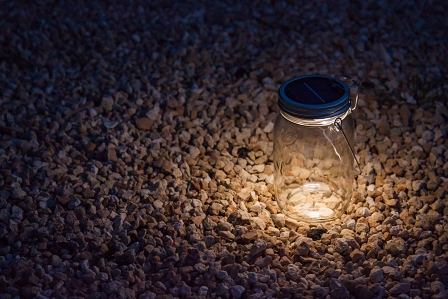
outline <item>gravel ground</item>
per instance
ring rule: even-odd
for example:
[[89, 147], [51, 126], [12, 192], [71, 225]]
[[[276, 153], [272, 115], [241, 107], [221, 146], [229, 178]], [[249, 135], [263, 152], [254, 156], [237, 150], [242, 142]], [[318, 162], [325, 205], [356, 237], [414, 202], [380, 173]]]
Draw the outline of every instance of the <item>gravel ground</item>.
[[[448, 136], [448, 57], [448, 5], [446, 1], [337, 1], [244, 1], [218, 0], [214, 1], [37, 1], [0, 1], [0, 298], [448, 298]], [[364, 172], [357, 176], [355, 194], [346, 215], [332, 223], [313, 225], [295, 222], [280, 214], [273, 195], [272, 132], [277, 108], [277, 89], [281, 83], [292, 77], [312, 73], [335, 75], [345, 72], [363, 80], [363, 95], [355, 112], [357, 137], [355, 149]]]

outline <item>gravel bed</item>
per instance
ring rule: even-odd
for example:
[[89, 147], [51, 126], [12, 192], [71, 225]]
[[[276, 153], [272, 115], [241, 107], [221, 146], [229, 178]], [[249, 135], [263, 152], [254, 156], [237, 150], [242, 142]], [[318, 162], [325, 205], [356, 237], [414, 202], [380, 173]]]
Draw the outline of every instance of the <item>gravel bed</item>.
[[[415, 298], [448, 298], [448, 99], [448, 18], [447, 1], [339, 1], [230, 1], [159, 1], [0, 1], [0, 298]], [[353, 202], [344, 216], [331, 223], [314, 225], [293, 221], [280, 213], [273, 194], [273, 168], [272, 157], [273, 122], [278, 111], [277, 90], [281, 83], [293, 77], [312, 73], [333, 75], [347, 73], [363, 81], [363, 92], [354, 116], [356, 120], [356, 152], [363, 171], [356, 178]]]

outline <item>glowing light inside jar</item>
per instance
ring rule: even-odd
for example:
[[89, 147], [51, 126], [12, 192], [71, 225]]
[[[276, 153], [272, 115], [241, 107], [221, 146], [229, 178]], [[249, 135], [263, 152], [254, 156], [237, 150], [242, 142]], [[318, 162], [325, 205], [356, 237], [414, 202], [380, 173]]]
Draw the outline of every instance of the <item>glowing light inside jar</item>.
[[321, 214], [317, 211], [310, 211], [308, 214], [310, 218], [318, 218], [320, 215]]
[[309, 184], [305, 184], [303, 187], [304, 190], [312, 190], [310, 191], [316, 190], [320, 188], [321, 188], [322, 183], [307, 183]]

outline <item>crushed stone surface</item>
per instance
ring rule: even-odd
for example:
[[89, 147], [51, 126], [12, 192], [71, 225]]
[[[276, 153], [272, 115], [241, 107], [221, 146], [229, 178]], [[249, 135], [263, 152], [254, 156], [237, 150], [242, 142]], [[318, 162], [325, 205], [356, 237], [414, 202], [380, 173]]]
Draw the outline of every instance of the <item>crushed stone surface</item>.
[[[0, 298], [243, 298], [448, 298], [448, 58], [448, 3], [442, 1], [268, 1], [3, 1], [0, 5]], [[354, 149], [363, 171], [356, 176], [354, 197], [346, 213], [334, 222], [317, 225], [294, 221], [281, 214], [274, 197], [272, 152], [273, 124], [278, 111], [277, 92], [279, 85], [292, 77], [315, 73], [334, 75], [346, 73], [363, 82], [361, 98], [355, 111], [356, 137]]]

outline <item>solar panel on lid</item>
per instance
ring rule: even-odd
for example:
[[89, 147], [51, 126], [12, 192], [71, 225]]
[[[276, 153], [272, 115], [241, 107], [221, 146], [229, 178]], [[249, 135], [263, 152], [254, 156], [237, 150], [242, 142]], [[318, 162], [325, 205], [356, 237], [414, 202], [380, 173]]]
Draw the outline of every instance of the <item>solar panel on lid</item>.
[[344, 88], [336, 82], [327, 78], [317, 77], [311, 77], [297, 80], [286, 86], [285, 90], [285, 94], [294, 101], [299, 103], [315, 105], [326, 103], [330, 103], [340, 98], [344, 95]]

